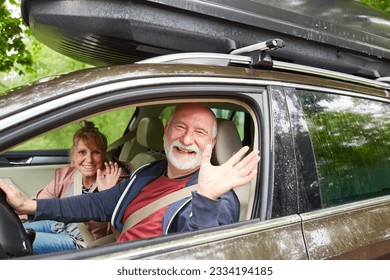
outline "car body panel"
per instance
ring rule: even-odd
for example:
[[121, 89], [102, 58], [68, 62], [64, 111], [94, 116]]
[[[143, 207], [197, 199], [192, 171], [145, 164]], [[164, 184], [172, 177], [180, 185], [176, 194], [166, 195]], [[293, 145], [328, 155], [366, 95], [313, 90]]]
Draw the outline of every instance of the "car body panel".
[[316, 168], [316, 160], [313, 153], [313, 148], [310, 134], [308, 130], [307, 122], [305, 120], [305, 115], [303, 111], [296, 91], [296, 87], [285, 87], [284, 91], [289, 114], [288, 117], [291, 124], [291, 138], [293, 143], [296, 174], [297, 192], [296, 196], [298, 201], [298, 213], [302, 213], [304, 211], [310, 211], [321, 208], [321, 200], [319, 180]]
[[188, 246], [183, 250], [172, 251], [164, 254], [156, 254], [146, 259], [241, 259], [246, 259], [250, 260], [263, 259], [286, 259], [287, 254], [292, 259], [307, 259], [307, 256], [301, 230], [301, 225], [299, 217], [290, 216], [282, 218], [271, 221], [235, 228], [233, 236], [237, 234], [237, 237], [227, 238], [220, 241], [216, 241], [210, 242], [204, 245]]
[[[211, 229], [197, 231], [197, 234], [183, 233], [175, 234], [157, 239], [143, 240], [127, 243], [117, 244], [115, 248], [106, 245], [99, 248], [94, 248], [72, 253], [53, 254], [46, 256], [40, 256], [40, 259], [75, 259], [85, 259], [85, 258], [98, 260], [105, 259], [117, 260], [132, 259], [168, 259], [279, 259], [307, 259], [307, 255], [302, 234], [301, 225], [301, 219], [297, 214], [268, 221], [253, 220], [249, 222], [244, 222], [234, 225], [221, 226], [218, 231]], [[30, 259], [36, 259], [36, 257], [27, 257]]]
[[284, 225], [278, 228], [273, 228], [241, 236], [237, 238], [228, 239], [203, 245], [198, 245], [193, 247], [189, 246], [183, 250], [179, 250], [160, 255], [156, 254], [148, 259], [201, 259], [240, 260], [238, 259], [255, 260], [263, 259], [272, 260], [284, 260], [288, 254], [287, 259], [307, 259], [307, 255], [302, 237], [301, 227], [299, 222], [293, 225]]
[[390, 217], [390, 195], [361, 202], [352, 203], [341, 206], [301, 214], [303, 221], [303, 229], [309, 256], [312, 259], [322, 259], [331, 257], [341, 259], [345, 258], [352, 259], [375, 259], [389, 257]]
[[[269, 89], [270, 94], [269, 101], [270, 106], [271, 122], [272, 126], [270, 135], [271, 135], [270, 143], [272, 143], [271, 154], [271, 164], [270, 171], [272, 175], [269, 183], [273, 186], [272, 191], [267, 193], [268, 197], [268, 212], [265, 218], [276, 217], [290, 215], [294, 213], [298, 213], [298, 204], [297, 206], [298, 196], [296, 179], [296, 162], [293, 143], [292, 132], [289, 117], [289, 113], [283, 87], [273, 87]], [[281, 177], [279, 174], [283, 174]]]

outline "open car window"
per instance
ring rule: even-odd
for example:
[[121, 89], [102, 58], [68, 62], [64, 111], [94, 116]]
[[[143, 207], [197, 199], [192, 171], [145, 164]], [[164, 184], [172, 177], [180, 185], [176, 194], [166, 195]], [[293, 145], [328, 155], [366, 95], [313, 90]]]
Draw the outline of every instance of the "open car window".
[[[12, 151], [35, 150], [44, 150], [67, 149], [72, 145], [72, 141], [73, 133], [80, 127], [80, 123], [73, 123], [57, 129], [56, 129], [43, 135], [27, 141], [13, 148]], [[121, 137], [126, 130], [135, 111], [135, 107], [131, 107], [109, 112], [86, 118], [85, 120], [94, 122], [99, 129], [107, 138], [109, 144]]]
[[[122, 105], [117, 109], [112, 109], [91, 115], [84, 113], [84, 117], [67, 124], [61, 123], [59, 128], [50, 131], [14, 147], [9, 151], [2, 154], [22, 153], [29, 151], [41, 151], [49, 150], [54, 153], [62, 150], [62, 156], [66, 157], [72, 142], [73, 133], [80, 127], [80, 120], [92, 120], [101, 132], [106, 134], [113, 148], [109, 151], [110, 155], [115, 155], [119, 160], [131, 163], [142, 154], [159, 153], [158, 159], [165, 159], [164, 150], [154, 150], [150, 147], [145, 147], [137, 141], [137, 129], [144, 118], [158, 118], [164, 124], [175, 106], [188, 100], [175, 99], [157, 104], [152, 102], [143, 104], [131, 103], [126, 107]], [[39, 165], [29, 164], [16, 164], [0, 168], [0, 177], [6, 179], [21, 190], [26, 196], [33, 196], [50, 181], [54, 178], [54, 172], [56, 168], [65, 166], [69, 163], [69, 159], [63, 162], [47, 162]], [[218, 119], [223, 119], [231, 121], [237, 131], [241, 142], [244, 138], [243, 131], [252, 131], [247, 135], [251, 135], [251, 145], [257, 145], [254, 138], [253, 125], [254, 120], [246, 123], [243, 116], [248, 115], [253, 119], [255, 115], [251, 108], [235, 100], [211, 98], [201, 100], [193, 99], [188, 102], [204, 102], [210, 106], [215, 113]], [[255, 193], [257, 183], [255, 182], [237, 193], [238, 197], [243, 199], [243, 213], [240, 221], [249, 220], [252, 212], [251, 196]], [[163, 137], [156, 132], [155, 137]], [[25, 176], [18, 176], [21, 172]], [[245, 130], [246, 125], [251, 127]], [[149, 162], [153, 159], [148, 157]], [[148, 162], [144, 160], [143, 164]]]

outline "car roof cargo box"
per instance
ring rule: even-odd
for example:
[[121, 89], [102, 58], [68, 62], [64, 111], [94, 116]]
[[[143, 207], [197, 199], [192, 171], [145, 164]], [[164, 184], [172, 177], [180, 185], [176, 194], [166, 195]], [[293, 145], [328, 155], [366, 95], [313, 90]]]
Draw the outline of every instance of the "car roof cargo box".
[[83, 0], [23, 0], [22, 5], [22, 12], [24, 19], [38, 40], [56, 51], [73, 58], [97, 66], [133, 63], [140, 60], [166, 54], [185, 52], [205, 52], [228, 53], [235, 49], [278, 37], [286, 43], [286, 47], [272, 52], [272, 58], [285, 61], [372, 78], [390, 76], [390, 15], [376, 10], [355, 0], [310, 0], [300, 1], [280, 0], [276, 1], [262, 0], [207, 0], [149, 0], [139, 1], [101, 0], [97, 1]]

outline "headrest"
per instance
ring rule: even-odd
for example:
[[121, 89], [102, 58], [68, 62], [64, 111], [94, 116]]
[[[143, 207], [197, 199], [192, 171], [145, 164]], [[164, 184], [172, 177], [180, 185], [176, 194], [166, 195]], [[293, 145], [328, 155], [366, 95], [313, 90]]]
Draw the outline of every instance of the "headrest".
[[160, 119], [156, 117], [146, 117], [141, 119], [138, 125], [136, 136], [137, 141], [140, 145], [148, 148], [155, 151], [163, 151], [163, 140], [164, 128], [162, 123]]
[[224, 163], [233, 155], [243, 146], [237, 129], [235, 123], [232, 121], [224, 119], [217, 119], [217, 135], [216, 144], [214, 148], [211, 161], [213, 165], [220, 165]]

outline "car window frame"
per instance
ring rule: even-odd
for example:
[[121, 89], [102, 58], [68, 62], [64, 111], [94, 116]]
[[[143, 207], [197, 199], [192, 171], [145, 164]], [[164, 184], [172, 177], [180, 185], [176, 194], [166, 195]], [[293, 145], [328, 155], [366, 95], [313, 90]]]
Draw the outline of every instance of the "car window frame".
[[[234, 101], [241, 105], [248, 106], [252, 112], [252, 116], [257, 124], [261, 118], [259, 115], [260, 110], [252, 107], [258, 106], [258, 100], [262, 101], [261, 94], [265, 90], [264, 83], [251, 83], [247, 84], [245, 79], [236, 79], [234, 85], [230, 84], [221, 84], [221, 80], [231, 81], [231, 79], [219, 79], [217, 84], [212, 83], [209, 79], [205, 78], [207, 82], [195, 89], [187, 81], [182, 84], [178, 83], [168, 86], [164, 84], [159, 86], [154, 79], [152, 86], [147, 85], [137, 88], [122, 88], [115, 91], [111, 88], [109, 93], [100, 92], [94, 96], [89, 96], [82, 100], [78, 100], [67, 103], [40, 114], [26, 122], [19, 122], [11, 128], [16, 132], [11, 136], [21, 139], [24, 135], [17, 135], [17, 130], [21, 131], [26, 128], [28, 128], [26, 135], [35, 135], [41, 133], [45, 130], [50, 130], [55, 127], [64, 125], [107, 110], [111, 110], [117, 106], [138, 105], [143, 105], [158, 102], [171, 103], [176, 100], [192, 102], [201, 100], [204, 101], [210, 100], [216, 102]], [[254, 140], [255, 147], [259, 145], [259, 138], [257, 135]], [[166, 94], [161, 102], [160, 95], [162, 91]], [[260, 133], [259, 128], [256, 128], [255, 136]], [[73, 93], [66, 97], [70, 99], [73, 94], [80, 94], [78, 93]], [[57, 120], [58, 115], [62, 115], [63, 119]], [[259, 178], [257, 184], [262, 184]], [[142, 95], [142, 102], [139, 101]], [[89, 88], [88, 91], [94, 90]], [[88, 114], [84, 113], [88, 111]]]

